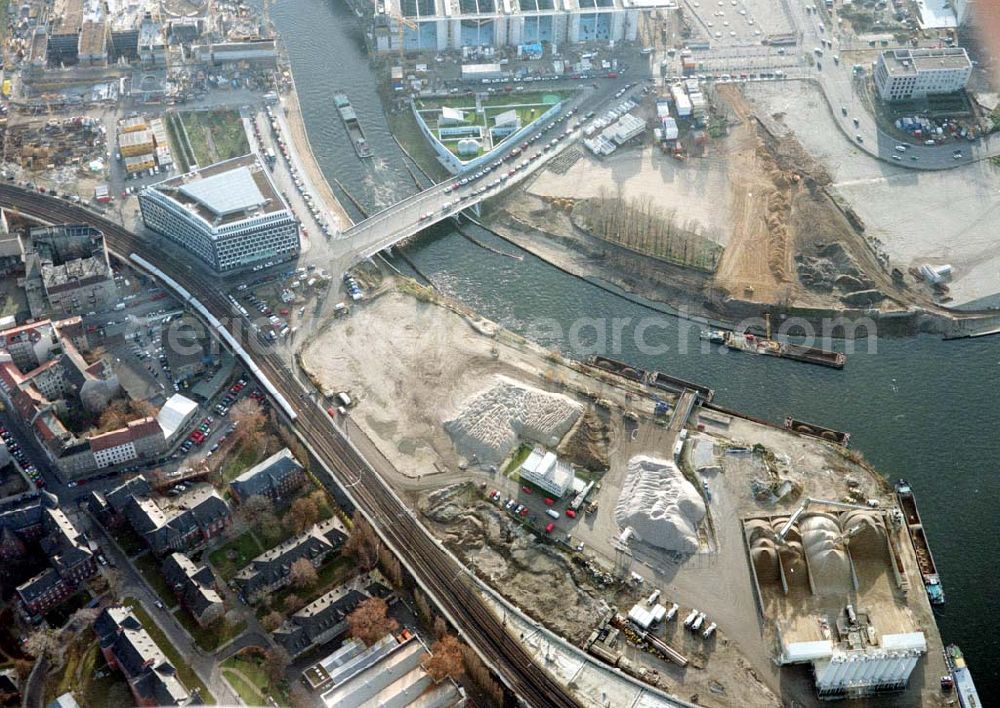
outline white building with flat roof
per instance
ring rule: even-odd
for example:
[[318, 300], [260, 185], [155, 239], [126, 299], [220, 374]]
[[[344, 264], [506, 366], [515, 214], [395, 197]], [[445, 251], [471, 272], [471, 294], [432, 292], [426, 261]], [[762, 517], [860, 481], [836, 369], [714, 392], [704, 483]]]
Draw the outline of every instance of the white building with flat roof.
[[953, 93], [964, 89], [971, 75], [972, 64], [965, 49], [956, 47], [932, 49], [898, 49], [881, 52], [874, 73], [874, 81], [881, 99], [888, 102], [918, 99], [933, 95]]
[[522, 464], [520, 470], [520, 479], [531, 483], [548, 492], [557, 498], [565, 495], [573, 486], [575, 475], [572, 465], [559, 460], [556, 454], [536, 446]]
[[147, 187], [138, 194], [144, 225], [179, 244], [220, 272], [230, 272], [258, 265], [263, 266], [288, 260], [299, 254], [299, 233], [297, 221], [272, 181], [267, 170], [255, 154], [249, 154], [185, 173]]

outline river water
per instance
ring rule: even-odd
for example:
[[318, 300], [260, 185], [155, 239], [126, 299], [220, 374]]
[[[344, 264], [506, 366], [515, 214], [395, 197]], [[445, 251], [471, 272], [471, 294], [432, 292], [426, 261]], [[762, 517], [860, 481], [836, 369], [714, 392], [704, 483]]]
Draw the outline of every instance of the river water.
[[[526, 253], [521, 261], [488, 252], [443, 225], [433, 229], [407, 251], [407, 256], [437, 287], [511, 329], [569, 354], [584, 355], [602, 333], [610, 346], [619, 330], [621, 343], [609, 355], [713, 387], [719, 404], [777, 422], [787, 415], [852, 432], [852, 444], [889, 478], [906, 477], [914, 486], [948, 600], [937, 620], [945, 643], [959, 643], [969, 661], [982, 698], [1000, 695], [1000, 652], [992, 562], [998, 559], [1000, 477], [995, 469], [1000, 456], [1000, 395], [1000, 338], [946, 342], [928, 335], [904, 340], [878, 339], [873, 353], [864, 346], [849, 355], [846, 369], [837, 371], [790, 361], [702, 351], [695, 329], [677, 318], [657, 316], [653, 310], [565, 273]], [[414, 191], [413, 180], [402, 165], [404, 157], [391, 138], [354, 14], [339, 0], [283, 0], [270, 11], [291, 59], [305, 122], [321, 168], [367, 205], [385, 205]], [[359, 162], [330, 103], [333, 92], [348, 92], [377, 155], [376, 165]], [[476, 237], [508, 253], [518, 250], [496, 237], [478, 230]], [[638, 325], [645, 326], [644, 347], [636, 345]]]

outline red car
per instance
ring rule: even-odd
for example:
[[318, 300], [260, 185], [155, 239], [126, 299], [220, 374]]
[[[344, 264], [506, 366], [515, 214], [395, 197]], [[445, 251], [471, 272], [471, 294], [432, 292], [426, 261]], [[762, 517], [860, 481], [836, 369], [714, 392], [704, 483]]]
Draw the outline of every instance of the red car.
[[551, 506], [555, 504], [555, 501], [551, 498], [545, 497], [544, 502], [547, 506]]
[[576, 517], [576, 513], [573, 509], [569, 509], [565, 511], [565, 516], [569, 518], [574, 518]]
[[531, 494], [532, 492], [531, 488], [527, 486], [522, 486], [522, 491], [526, 494]]
[[521, 517], [527, 516], [530, 510], [526, 507], [525, 507], [521, 510], [520, 515]]
[[553, 522], [549, 522], [545, 528], [545, 532], [547, 533], [551, 533], [555, 527], [555, 525]]

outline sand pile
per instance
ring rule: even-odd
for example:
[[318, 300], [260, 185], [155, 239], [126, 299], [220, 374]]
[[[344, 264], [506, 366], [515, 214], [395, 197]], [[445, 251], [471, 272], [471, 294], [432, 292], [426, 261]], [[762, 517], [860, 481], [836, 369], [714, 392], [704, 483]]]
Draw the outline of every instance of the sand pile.
[[445, 422], [445, 427], [460, 454], [481, 464], [500, 464], [522, 439], [531, 440], [554, 448], [582, 413], [582, 405], [565, 396], [546, 392], [530, 387], [503, 376], [497, 376], [496, 381], [491, 387], [472, 396], [463, 403], [461, 413], [456, 417]]
[[673, 462], [645, 456], [636, 456], [629, 460], [625, 478], [615, 512], [616, 521], [621, 528], [632, 527], [637, 537], [648, 544], [670, 551], [693, 552], [698, 549], [697, 527], [705, 515], [704, 502], [695, 487], [686, 480]]

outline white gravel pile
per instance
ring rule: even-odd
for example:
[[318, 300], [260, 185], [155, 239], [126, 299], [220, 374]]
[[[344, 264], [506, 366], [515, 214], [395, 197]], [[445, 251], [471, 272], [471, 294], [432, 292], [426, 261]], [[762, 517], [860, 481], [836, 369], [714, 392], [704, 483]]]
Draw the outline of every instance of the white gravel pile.
[[615, 520], [621, 528], [631, 527], [636, 537], [649, 544], [669, 551], [694, 552], [698, 549], [697, 529], [705, 514], [704, 502], [695, 487], [687, 481], [673, 462], [645, 456], [636, 456], [629, 460], [621, 494], [615, 509]]
[[463, 403], [459, 416], [445, 422], [445, 426], [460, 454], [481, 464], [500, 464], [523, 438], [554, 448], [582, 413], [583, 406], [564, 395], [545, 392], [525, 385], [503, 376], [497, 376], [496, 381], [491, 387], [472, 396]]

